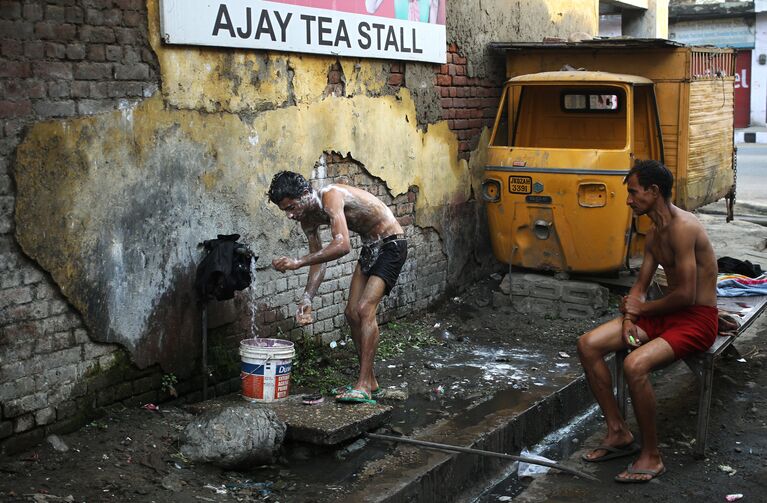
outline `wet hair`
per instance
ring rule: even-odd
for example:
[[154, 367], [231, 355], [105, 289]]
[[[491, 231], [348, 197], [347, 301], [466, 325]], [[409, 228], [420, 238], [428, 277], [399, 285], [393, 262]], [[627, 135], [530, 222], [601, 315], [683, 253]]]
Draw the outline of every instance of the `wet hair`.
[[277, 204], [285, 198], [298, 199], [307, 192], [312, 190], [311, 186], [307, 180], [300, 174], [289, 171], [280, 171], [274, 175], [267, 196], [272, 203]]
[[626, 184], [632, 175], [636, 175], [638, 182], [645, 190], [649, 189], [652, 185], [657, 185], [661, 194], [667, 202], [671, 198], [673, 183], [673, 176], [669, 169], [661, 162], [654, 160], [637, 160], [624, 179], [623, 183]]

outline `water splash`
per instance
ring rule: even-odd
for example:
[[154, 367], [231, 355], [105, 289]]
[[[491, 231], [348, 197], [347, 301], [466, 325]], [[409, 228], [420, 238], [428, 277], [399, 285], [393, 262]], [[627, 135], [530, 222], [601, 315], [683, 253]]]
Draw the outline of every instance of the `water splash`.
[[251, 284], [248, 290], [250, 317], [250, 338], [258, 338], [257, 313], [258, 307], [257, 303], [258, 301], [256, 260], [251, 260], [250, 266]]

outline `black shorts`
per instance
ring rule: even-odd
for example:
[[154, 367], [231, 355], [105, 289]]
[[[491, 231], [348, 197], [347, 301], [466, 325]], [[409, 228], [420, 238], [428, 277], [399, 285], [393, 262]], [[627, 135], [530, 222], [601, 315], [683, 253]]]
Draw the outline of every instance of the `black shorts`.
[[384, 281], [386, 286], [385, 295], [388, 295], [395, 285], [399, 275], [407, 257], [407, 242], [403, 235], [393, 235], [383, 239], [368, 244], [363, 243], [358, 262], [361, 268], [361, 272], [367, 276], [375, 275]]

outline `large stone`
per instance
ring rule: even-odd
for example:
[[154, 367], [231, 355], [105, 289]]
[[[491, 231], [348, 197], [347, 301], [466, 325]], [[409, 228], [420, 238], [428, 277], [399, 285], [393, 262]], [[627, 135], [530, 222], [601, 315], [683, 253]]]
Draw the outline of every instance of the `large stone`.
[[250, 464], [266, 464], [272, 462], [285, 437], [286, 426], [272, 410], [252, 404], [242, 404], [205, 412], [187, 425], [182, 437], [181, 453], [192, 461], [210, 463], [226, 468], [235, 468]]

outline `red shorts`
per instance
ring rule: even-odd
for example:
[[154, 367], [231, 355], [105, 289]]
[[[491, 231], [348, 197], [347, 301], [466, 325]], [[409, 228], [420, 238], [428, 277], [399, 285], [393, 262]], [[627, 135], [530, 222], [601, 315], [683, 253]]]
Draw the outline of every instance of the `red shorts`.
[[681, 359], [693, 353], [706, 351], [715, 341], [718, 331], [718, 307], [694, 305], [673, 313], [650, 317], [642, 317], [636, 321], [636, 325], [646, 332], [650, 340], [660, 337], [670, 344], [677, 359]]

